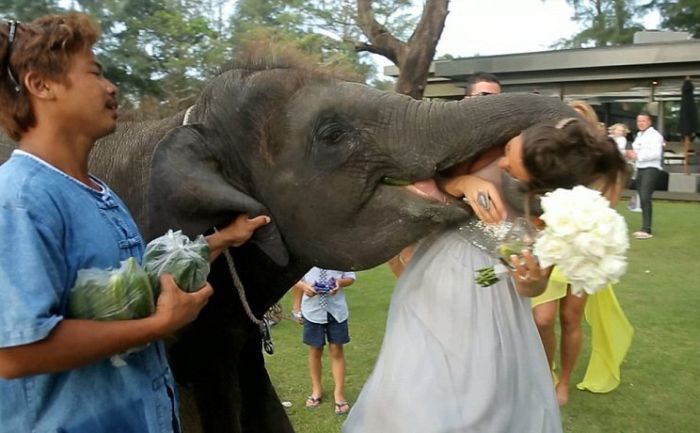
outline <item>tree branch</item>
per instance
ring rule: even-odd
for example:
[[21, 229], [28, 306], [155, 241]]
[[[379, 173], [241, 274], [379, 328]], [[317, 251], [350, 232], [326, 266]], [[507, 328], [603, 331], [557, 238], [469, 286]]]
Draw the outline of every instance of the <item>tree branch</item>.
[[357, 0], [357, 23], [370, 43], [355, 43], [355, 51], [365, 51], [381, 55], [393, 62], [399, 69], [399, 75], [396, 86], [396, 91], [410, 96], [416, 99], [421, 99], [427, 83], [430, 65], [435, 55], [437, 43], [440, 39], [448, 12], [449, 0], [425, 0], [424, 7], [421, 18], [415, 30], [407, 42], [402, 41], [393, 36], [389, 30], [375, 19], [371, 0]]
[[399, 63], [395, 51], [387, 48], [373, 45], [362, 42], [354, 42], [354, 50], [357, 52], [368, 52], [379, 55], [383, 56], [389, 60], [396, 65], [400, 64]]
[[396, 87], [397, 92], [406, 94], [416, 99], [421, 99], [426, 86], [431, 62], [435, 56], [437, 43], [439, 42], [445, 23], [448, 12], [448, 6], [449, 0], [426, 0], [420, 21], [408, 42], [408, 52], [399, 66], [400, 72]]
[[449, 0], [426, 0], [421, 18], [415, 29], [408, 42], [410, 46], [412, 42], [417, 39], [421, 41], [434, 41], [434, 46], [436, 46], [441, 36], [445, 23], [448, 12], [448, 6]]
[[370, 44], [361, 44], [359, 50], [356, 44], [356, 51], [366, 51], [382, 55], [393, 62], [395, 65], [400, 66], [401, 60], [407, 48], [407, 44], [393, 36], [389, 30], [378, 22], [375, 18], [372, 7], [371, 0], [357, 0], [357, 21], [358, 25], [368, 39]]

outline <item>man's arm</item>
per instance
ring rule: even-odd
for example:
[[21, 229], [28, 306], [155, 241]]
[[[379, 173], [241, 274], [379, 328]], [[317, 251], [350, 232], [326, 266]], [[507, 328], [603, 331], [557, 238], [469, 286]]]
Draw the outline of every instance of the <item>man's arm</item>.
[[213, 262], [226, 248], [239, 246], [246, 242], [253, 234], [256, 229], [270, 222], [270, 218], [263, 215], [250, 219], [244, 214], [240, 214], [226, 227], [206, 237], [209, 247], [210, 252], [209, 257], [209, 262]]
[[46, 338], [29, 344], [0, 349], [0, 377], [10, 379], [37, 374], [58, 372], [81, 367], [141, 345], [161, 339], [195, 319], [213, 292], [211, 286], [207, 285], [196, 293], [185, 293], [176, 286], [171, 276], [166, 274], [161, 277], [161, 291], [154, 315], [143, 319], [115, 321], [104, 321], [64, 319], [56, 326]]

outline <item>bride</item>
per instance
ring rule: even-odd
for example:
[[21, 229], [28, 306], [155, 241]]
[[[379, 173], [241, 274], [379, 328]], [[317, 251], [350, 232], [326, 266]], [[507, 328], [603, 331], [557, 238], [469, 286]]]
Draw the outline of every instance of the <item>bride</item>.
[[[524, 264], [515, 256], [511, 256], [511, 278], [507, 276], [492, 286], [482, 287], [473, 282], [475, 270], [494, 265], [495, 257], [479, 248], [483, 243], [468, 230], [450, 229], [430, 236], [419, 243], [409, 265], [399, 279], [393, 294], [383, 344], [376, 365], [343, 427], [343, 433], [448, 433], [458, 432], [493, 433], [546, 433], [562, 431], [560, 416], [544, 351], [532, 315], [530, 298], [544, 291], [549, 270], [540, 268], [535, 258], [526, 251], [522, 252]], [[612, 196], [618, 193], [617, 185], [625, 169], [625, 163], [613, 142], [592, 133], [582, 120], [571, 118], [555, 124], [538, 124], [508, 142], [500, 159], [485, 155], [470, 167], [469, 174], [448, 178], [442, 185], [449, 194], [465, 197], [473, 206], [476, 215], [485, 222], [492, 223], [516, 216], [517, 212], [504, 202], [517, 206], [523, 200], [502, 200], [500, 192], [518, 190], [508, 187], [519, 181], [531, 195], [560, 187], [569, 188], [579, 184], [600, 186]]]

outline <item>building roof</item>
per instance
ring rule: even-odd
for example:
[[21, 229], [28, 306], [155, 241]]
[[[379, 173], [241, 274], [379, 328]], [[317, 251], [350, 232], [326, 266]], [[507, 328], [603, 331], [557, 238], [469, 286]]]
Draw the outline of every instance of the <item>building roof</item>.
[[[462, 97], [466, 79], [474, 72], [481, 71], [493, 73], [498, 77], [506, 92], [535, 92], [570, 99], [583, 99], [595, 103], [617, 101], [650, 101], [679, 100], [682, 83], [686, 76], [692, 76], [696, 89], [700, 87], [700, 40], [690, 40], [656, 43], [645, 43], [614, 47], [586, 48], [474, 57], [435, 61], [431, 66], [431, 73], [425, 97], [456, 99]], [[398, 68], [391, 66], [384, 69], [386, 75], [398, 76]]]

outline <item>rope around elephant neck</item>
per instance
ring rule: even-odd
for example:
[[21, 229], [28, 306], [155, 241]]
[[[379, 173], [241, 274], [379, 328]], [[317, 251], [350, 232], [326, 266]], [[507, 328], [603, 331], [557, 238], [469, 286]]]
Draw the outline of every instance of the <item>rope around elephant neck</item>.
[[230, 274], [244, 310], [247, 316], [252, 322], [258, 326], [261, 336], [263, 348], [265, 352], [271, 355], [274, 353], [274, 346], [272, 341], [270, 328], [267, 321], [258, 319], [253, 313], [248, 302], [243, 285], [237, 273], [232, 256], [227, 247], [223, 252], [225, 258], [229, 269]]
[[254, 323], [259, 326], [263, 324], [263, 320], [258, 319], [253, 313], [248, 303], [242, 283], [237, 273], [233, 259], [228, 249], [225, 249], [223, 253], [227, 262], [230, 274], [232, 278], [234, 285], [236, 288], [245, 312], [249, 319]]

